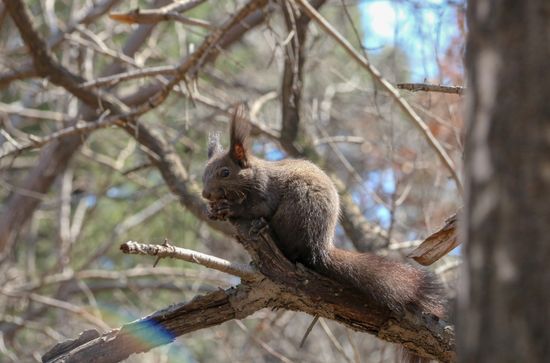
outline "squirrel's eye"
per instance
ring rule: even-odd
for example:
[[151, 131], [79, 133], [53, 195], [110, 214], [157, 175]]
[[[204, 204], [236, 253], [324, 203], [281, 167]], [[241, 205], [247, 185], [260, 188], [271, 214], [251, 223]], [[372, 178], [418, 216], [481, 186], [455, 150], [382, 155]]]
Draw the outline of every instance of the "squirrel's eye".
[[221, 169], [219, 173], [220, 177], [223, 177], [224, 178], [229, 176], [230, 174], [230, 170], [228, 168], [225, 168]]

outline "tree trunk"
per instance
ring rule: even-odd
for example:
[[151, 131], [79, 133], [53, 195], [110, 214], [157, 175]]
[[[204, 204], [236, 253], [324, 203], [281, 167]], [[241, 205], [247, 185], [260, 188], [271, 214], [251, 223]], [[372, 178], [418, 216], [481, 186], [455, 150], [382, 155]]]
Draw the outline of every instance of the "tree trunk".
[[550, 70], [550, 2], [546, 0], [514, 1], [473, 0], [468, 3], [469, 34], [467, 56], [468, 80], [467, 110], [466, 171], [467, 188], [466, 217], [462, 229], [465, 246], [466, 275], [461, 298], [458, 332], [459, 336], [459, 361], [464, 362], [547, 362], [550, 357]]

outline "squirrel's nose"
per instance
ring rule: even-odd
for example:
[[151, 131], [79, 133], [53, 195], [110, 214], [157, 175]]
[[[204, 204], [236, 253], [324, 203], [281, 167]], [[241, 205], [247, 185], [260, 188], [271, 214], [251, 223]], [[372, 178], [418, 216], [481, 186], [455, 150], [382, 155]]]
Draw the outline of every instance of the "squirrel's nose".
[[203, 190], [202, 193], [203, 198], [208, 199], [210, 199], [211, 195], [211, 193], [206, 190]]

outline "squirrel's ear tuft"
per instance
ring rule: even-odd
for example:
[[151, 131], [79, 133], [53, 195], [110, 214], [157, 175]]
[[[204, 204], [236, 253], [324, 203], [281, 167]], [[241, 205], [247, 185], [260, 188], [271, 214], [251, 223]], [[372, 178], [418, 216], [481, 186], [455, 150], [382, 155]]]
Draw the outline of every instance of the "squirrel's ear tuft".
[[223, 150], [220, 143], [220, 135], [219, 131], [214, 133], [209, 133], [208, 140], [208, 159], [209, 159], [215, 154], [222, 152]]
[[251, 127], [246, 118], [246, 106], [242, 103], [236, 106], [231, 123], [230, 132], [230, 140], [231, 146], [230, 154], [234, 161], [238, 163], [242, 168], [247, 167], [248, 163], [249, 145], [249, 136]]

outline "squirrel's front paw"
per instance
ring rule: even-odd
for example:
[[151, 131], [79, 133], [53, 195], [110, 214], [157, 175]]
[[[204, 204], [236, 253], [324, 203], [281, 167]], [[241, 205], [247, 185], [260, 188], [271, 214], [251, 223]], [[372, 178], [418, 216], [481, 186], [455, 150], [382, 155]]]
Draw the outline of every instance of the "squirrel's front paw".
[[232, 215], [232, 211], [230, 205], [228, 201], [224, 199], [216, 201], [210, 202], [208, 206], [208, 217], [213, 220], [221, 220], [221, 221], [225, 220]]

